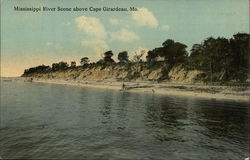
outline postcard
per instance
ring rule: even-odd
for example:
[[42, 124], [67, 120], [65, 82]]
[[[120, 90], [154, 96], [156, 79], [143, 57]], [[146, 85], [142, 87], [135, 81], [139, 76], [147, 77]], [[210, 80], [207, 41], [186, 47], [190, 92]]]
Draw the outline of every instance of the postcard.
[[249, 4], [248, 0], [138, 0], [5, 0], [1, 0], [1, 64], [0, 149], [0, 159], [71, 159], [102, 160], [243, 160], [249, 160], [250, 128], [250, 103], [249, 99], [250, 91], [250, 63]]

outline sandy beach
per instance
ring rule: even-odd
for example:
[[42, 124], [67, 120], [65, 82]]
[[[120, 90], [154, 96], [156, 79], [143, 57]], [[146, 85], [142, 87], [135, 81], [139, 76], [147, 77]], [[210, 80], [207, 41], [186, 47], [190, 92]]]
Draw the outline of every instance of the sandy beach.
[[[39, 83], [50, 83], [57, 84], [74, 86], [83, 87], [87, 87], [105, 89], [109, 89], [122, 91], [127, 92], [133, 92], [153, 94], [158, 94], [184, 97], [190, 97], [203, 98], [223, 100], [229, 100], [249, 102], [250, 100], [250, 92], [249, 88], [240, 87], [232, 86], [209, 86], [201, 84], [186, 84], [178, 83], [162, 82], [160, 83], [148, 81], [121, 82], [116, 81], [111, 79], [107, 80], [89, 81], [77, 81], [73, 80], [53, 79], [42, 79], [34, 78], [32, 82]], [[18, 78], [18, 80], [24, 81], [26, 78]], [[122, 87], [123, 83], [125, 85], [125, 89], [123, 91]]]

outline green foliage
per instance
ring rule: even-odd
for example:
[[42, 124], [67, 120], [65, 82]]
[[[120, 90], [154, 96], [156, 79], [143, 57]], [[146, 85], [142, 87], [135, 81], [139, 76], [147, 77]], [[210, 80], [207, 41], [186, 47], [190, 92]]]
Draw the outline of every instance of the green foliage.
[[128, 52], [126, 51], [122, 51], [124, 52], [120, 52], [118, 55], [118, 59], [121, 63], [125, 63], [129, 62], [129, 58], [128, 60], [129, 56], [128, 58]]
[[81, 58], [80, 62], [82, 66], [83, 66], [89, 63], [89, 61], [90, 61], [88, 57], [84, 57], [82, 58]]
[[250, 49], [250, 43], [249, 45], [250, 39], [250, 34], [239, 33], [233, 36], [235, 38], [230, 39], [230, 44], [232, 52], [232, 64], [231, 62], [232, 68], [232, 74], [233, 78], [237, 80], [242, 82], [246, 80], [247, 78], [247, 74], [249, 74], [249, 69], [250, 53], [249, 55]]
[[64, 69], [68, 68], [69, 64], [68, 66], [67, 62], [64, 62], [62, 61], [58, 63], [53, 63], [52, 66], [52, 71], [60, 70], [64, 70]]
[[240, 33], [233, 36], [235, 37], [229, 40], [225, 38], [220, 38], [220, 37], [216, 39], [211, 37], [207, 39], [201, 44], [197, 44], [193, 45], [189, 59], [189, 64], [192, 69], [196, 69], [205, 71], [210, 73], [210, 81], [226, 81], [231, 80], [244, 81], [247, 79], [247, 75], [249, 68], [248, 69], [249, 61], [249, 34], [240, 34]]
[[39, 73], [46, 73], [50, 71], [51, 70], [50, 66], [40, 65], [40, 66], [29, 68], [30, 69], [25, 69], [25, 70], [22, 76], [24, 77], [30, 75], [28, 74]]
[[111, 50], [104, 53], [104, 59], [103, 57], [104, 63], [112, 63], [116, 62], [112, 59], [113, 53]]
[[76, 62], [75, 61], [71, 61], [71, 63], [70, 67], [74, 68], [75, 66], [76, 68]]
[[153, 63], [157, 60], [156, 59], [158, 56], [157, 51], [156, 53], [155, 49], [152, 51], [148, 51], [148, 53], [146, 57], [147, 62], [152, 63]]
[[164, 57], [166, 62], [167, 62], [171, 65], [179, 64], [180, 63], [184, 63], [187, 59], [188, 54], [186, 50], [187, 46], [186, 45], [179, 42], [175, 42], [172, 40], [167, 40], [162, 44], [163, 46], [160, 52], [159, 51], [159, 56]]
[[166, 63], [170, 64], [172, 66], [176, 64], [178, 64], [183, 63], [187, 61], [187, 58], [188, 54], [186, 50], [187, 46], [179, 42], [175, 42], [172, 40], [166, 40], [162, 45], [162, 47], [156, 48], [151, 51], [148, 52], [147, 58], [147, 62], [151, 62], [149, 63], [155, 62], [158, 57], [162, 57]]
[[[226, 82], [233, 81], [244, 82], [247, 80], [249, 72], [249, 63], [250, 57], [249, 53], [250, 45], [249, 46], [250, 39], [250, 35], [243, 33], [239, 33], [234, 35], [233, 34], [233, 38], [229, 39], [219, 37], [217, 38], [210, 37], [203, 41], [202, 43], [193, 45], [189, 57], [186, 50], [187, 46], [184, 44], [169, 39], [163, 42], [162, 46], [149, 51], [148, 52], [146, 58], [147, 62], [143, 62], [142, 58], [145, 52], [146, 51], [141, 51], [141, 53], [136, 53], [134, 57], [132, 58], [132, 62], [128, 64], [129, 60], [128, 53], [127, 51], [120, 52], [118, 55], [118, 59], [121, 63], [118, 65], [126, 65], [128, 68], [128, 70], [133, 70], [133, 75], [131, 71], [130, 78], [137, 77], [142, 68], [146, 66], [146, 68], [150, 69], [154, 69], [159, 67], [163, 67], [166, 77], [172, 67], [180, 64], [186, 68], [190, 70], [200, 70], [204, 71], [207, 75], [211, 75], [204, 81], [217, 82]], [[36, 67], [30, 68], [25, 70], [23, 76], [27, 76], [34, 73], [47, 73], [52, 71], [63, 70], [67, 69], [69, 65], [65, 62], [60, 62], [58, 63], [53, 63], [51, 69], [49, 66], [41, 65]], [[104, 57], [96, 63], [89, 64], [89, 58], [87, 57], [81, 58], [80, 62], [82, 66], [91, 68], [100, 65], [105, 68], [107, 66], [116, 64], [112, 58], [114, 54], [111, 50], [104, 53]], [[76, 62], [72, 61], [71, 63], [71, 67], [77, 69]]]

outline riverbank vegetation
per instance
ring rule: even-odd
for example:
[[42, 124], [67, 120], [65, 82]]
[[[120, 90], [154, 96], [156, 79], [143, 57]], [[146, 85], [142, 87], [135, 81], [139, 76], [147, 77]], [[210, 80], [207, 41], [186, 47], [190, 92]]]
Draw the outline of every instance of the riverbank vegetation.
[[[52, 66], [41, 65], [36, 67], [30, 68], [25, 70], [22, 76], [25, 77], [35, 77], [39, 75], [47, 75], [48, 78], [57, 78], [54, 73], [69, 72], [70, 70], [73, 79], [80, 78], [84, 78], [94, 72], [98, 71], [102, 72], [107, 71], [105, 76], [98, 77], [101, 79], [113, 78], [119, 80], [131, 80], [135, 79], [150, 80], [183, 80], [188, 78], [192, 74], [196, 73], [191, 79], [209, 83], [218, 82], [226, 83], [231, 82], [246, 82], [249, 75], [249, 49], [250, 35], [245, 33], [239, 33], [228, 39], [221, 37], [216, 38], [210, 37], [206, 39], [201, 43], [193, 45], [189, 54], [186, 45], [169, 39], [162, 43], [162, 46], [158, 47], [147, 52], [143, 51], [139, 54], [134, 55], [131, 59], [127, 51], [123, 51], [117, 54], [118, 63], [113, 59], [114, 54], [111, 50], [104, 53], [103, 58], [96, 62], [90, 63], [90, 59], [88, 57], [84, 57], [79, 60], [81, 65], [77, 66], [75, 60], [69, 63], [65, 62], [53, 63]], [[84, 76], [81, 77], [79, 72], [85, 72]], [[146, 53], [146, 59], [144, 62], [142, 58]], [[177, 76], [174, 74], [180, 74]]]

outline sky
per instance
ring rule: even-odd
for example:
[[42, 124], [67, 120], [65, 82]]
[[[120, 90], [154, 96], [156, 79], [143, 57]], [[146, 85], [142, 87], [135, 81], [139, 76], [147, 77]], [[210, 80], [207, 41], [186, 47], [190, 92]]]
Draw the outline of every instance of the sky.
[[[109, 50], [113, 51], [115, 61], [119, 52], [128, 50], [130, 58], [141, 50], [151, 50], [160, 46], [165, 40], [170, 39], [186, 44], [189, 51], [193, 44], [200, 43], [208, 37], [222, 37], [229, 38], [239, 32], [249, 33], [249, 0], [153, 0], [155, 1], [146, 0], [69, 0], [1, 0], [1, 76], [6, 77], [20, 76], [25, 69], [43, 64], [50, 65], [55, 62], [65, 61], [69, 63], [74, 60], [79, 64], [81, 57], [88, 57], [93, 62], [99, 60], [104, 52]], [[15, 11], [14, 6], [25, 7], [72, 8], [88, 8], [88, 11], [41, 11], [37, 12], [27, 11]], [[111, 8], [116, 7], [125, 8], [136, 7], [139, 11], [89, 11], [89, 7], [98, 8], [109, 7]]]

